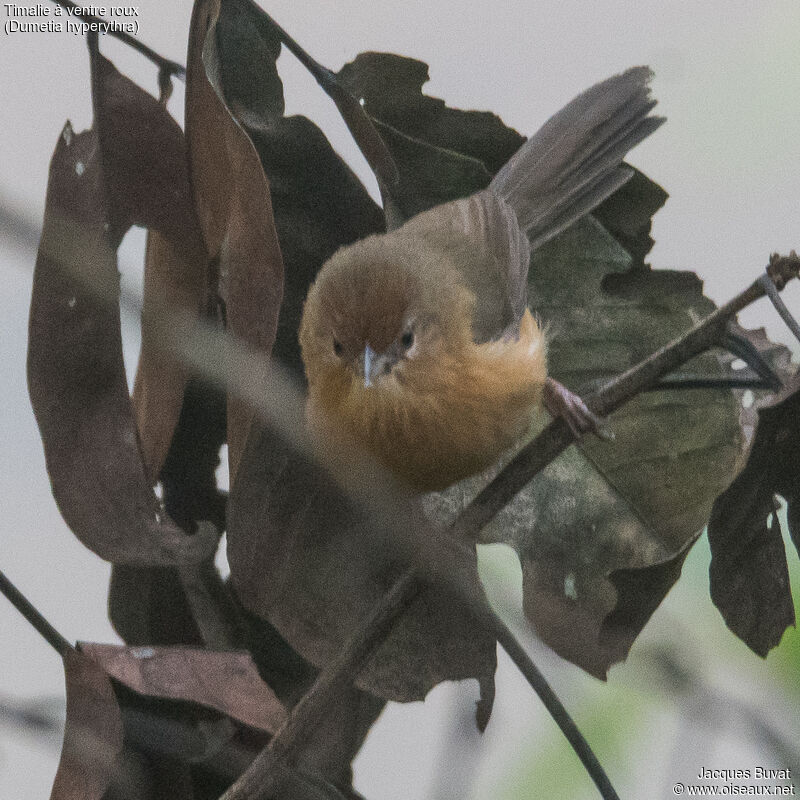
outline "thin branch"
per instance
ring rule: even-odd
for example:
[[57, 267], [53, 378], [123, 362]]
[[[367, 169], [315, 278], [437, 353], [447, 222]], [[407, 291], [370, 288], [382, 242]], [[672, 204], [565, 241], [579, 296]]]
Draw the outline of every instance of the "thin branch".
[[493, 612], [491, 618], [491, 629], [498, 641], [541, 700], [551, 716], [556, 722], [570, 745], [579, 758], [605, 800], [619, 800], [618, 795], [598, 760], [577, 726], [543, 675], [536, 666], [527, 652], [503, 621]]
[[775, 393], [783, 388], [782, 380], [753, 342], [746, 336], [741, 328], [732, 319], [728, 325], [720, 344], [732, 354], [741, 359], [755, 371]]
[[361, 627], [353, 634], [334, 660], [320, 674], [312, 687], [293, 709], [292, 713], [267, 746], [254, 760], [250, 766], [219, 800], [251, 800], [274, 793], [280, 779], [274, 768], [275, 760], [291, 763], [304, 743], [323, 720], [332, 703], [339, 693], [351, 684], [373, 652], [377, 644], [387, 636], [397, 618], [409, 607], [420, 591], [422, 585], [413, 569], [405, 572], [394, 584]]
[[[776, 310], [795, 337], [800, 341], [800, 326], [787, 307], [780, 296], [778, 289], [769, 274], [766, 274], [760, 279], [764, 287], [766, 293]], [[789, 257], [796, 259], [799, 258], [793, 250]]]
[[44, 639], [63, 657], [68, 653], [75, 650], [72, 644], [55, 629], [34, 606], [5, 575], [1, 570], [0, 572], [0, 591], [25, 618]]
[[340, 83], [336, 74], [313, 59], [269, 14], [254, 3], [254, 7], [276, 34], [283, 45], [300, 61], [335, 104], [358, 146], [378, 180], [384, 199], [391, 199], [392, 191], [399, 183], [399, 174], [396, 165], [383, 139], [359, 101]]
[[686, 390], [709, 389], [723, 389], [727, 390], [738, 389], [759, 389], [774, 390], [774, 386], [755, 374], [748, 376], [724, 377], [710, 377], [688, 376], [683, 378], [665, 379], [660, 381], [643, 391]]
[[[99, 27], [97, 32], [102, 32], [119, 40], [143, 55], [159, 67], [160, 75], [161, 84], [164, 80], [163, 76], [174, 76], [185, 81], [185, 68], [180, 64], [162, 56], [143, 43], [139, 39], [124, 31], [112, 28], [105, 30]], [[51, 0], [54, 4], [70, 11], [72, 16], [90, 24], [101, 25], [108, 25], [109, 21], [93, 15], [84, 13], [81, 6], [71, 0]]]

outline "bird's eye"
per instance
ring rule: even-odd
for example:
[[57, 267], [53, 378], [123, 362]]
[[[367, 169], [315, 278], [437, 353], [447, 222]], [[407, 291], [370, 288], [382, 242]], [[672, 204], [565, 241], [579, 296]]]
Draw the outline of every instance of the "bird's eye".
[[341, 356], [343, 353], [343, 346], [338, 340], [334, 338], [333, 343], [333, 350], [336, 356]]
[[400, 340], [401, 346], [405, 349], [409, 349], [413, 345], [414, 341], [414, 335], [413, 331], [409, 329], [403, 333]]

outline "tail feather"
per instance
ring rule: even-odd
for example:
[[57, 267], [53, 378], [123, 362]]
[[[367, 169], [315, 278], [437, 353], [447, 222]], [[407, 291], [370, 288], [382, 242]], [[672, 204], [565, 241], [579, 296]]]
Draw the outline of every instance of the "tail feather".
[[632, 171], [621, 163], [626, 153], [664, 123], [664, 118], [649, 115], [656, 103], [650, 96], [649, 84], [652, 74], [648, 67], [635, 67], [592, 87], [577, 97], [554, 116], [512, 156], [493, 179], [490, 188], [512, 206], [523, 229], [527, 232], [532, 248], [541, 245], [597, 206], [630, 178]]

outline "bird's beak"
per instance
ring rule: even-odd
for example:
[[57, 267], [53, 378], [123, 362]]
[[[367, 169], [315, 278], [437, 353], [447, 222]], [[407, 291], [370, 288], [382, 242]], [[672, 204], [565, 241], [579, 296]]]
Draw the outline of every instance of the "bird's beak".
[[389, 371], [394, 361], [390, 355], [386, 353], [377, 353], [367, 344], [363, 352], [359, 358], [359, 370], [362, 374], [365, 388], [373, 386], [377, 377]]
[[363, 374], [365, 387], [371, 387], [374, 377], [372, 371], [377, 360], [377, 355], [368, 344], [367, 344], [363, 353]]

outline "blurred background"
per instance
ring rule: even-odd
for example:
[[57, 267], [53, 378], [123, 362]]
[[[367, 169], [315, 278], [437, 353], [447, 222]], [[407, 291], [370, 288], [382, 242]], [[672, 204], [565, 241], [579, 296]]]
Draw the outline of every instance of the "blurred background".
[[[530, 134], [581, 89], [628, 66], [647, 62], [657, 74], [652, 87], [669, 122], [628, 158], [672, 195], [654, 221], [653, 267], [696, 270], [713, 300], [724, 303], [760, 273], [771, 251], [800, 248], [800, 5], [796, 0], [749, 2], [737, 0], [629, 0], [502, 2], [408, 0], [401, 4], [375, 4], [360, 0], [321, 3], [260, 2], [317, 59], [334, 70], [363, 50], [389, 50], [429, 62], [431, 80], [424, 90], [456, 107], [492, 110], [523, 134]], [[702, 538], [688, 558], [682, 579], [656, 613], [625, 664], [613, 668], [605, 685], [539, 647], [521, 617], [521, 575], [516, 557], [502, 545], [483, 548], [480, 565], [494, 603], [524, 638], [625, 798], [669, 798], [675, 781], [692, 782], [700, 769], [789, 768], [800, 779], [800, 637], [793, 628], [764, 662], [731, 635], [708, 598], [708, 546]], [[108, 566], [82, 547], [63, 524], [52, 499], [25, 382], [26, 327], [37, 232], [41, 223], [50, 155], [66, 118], [78, 131], [91, 125], [88, 59], [83, 39], [70, 33], [13, 34], [0, 37], [0, 266], [2, 270], [0, 358], [2, 543], [0, 567], [69, 640], [118, 641], [105, 616]], [[472, 731], [473, 686], [441, 685], [422, 703], [387, 707], [356, 762], [356, 786], [369, 800], [546, 798], [576, 800], [597, 796], [579, 764], [538, 702], [501, 653], [495, 714], [482, 740]], [[4, 599], [0, 598], [0, 799], [33, 800], [47, 797], [58, 760], [64, 683], [60, 660]], [[331, 103], [289, 54], [278, 61], [286, 86], [287, 114], [304, 113], [316, 121], [374, 194], [376, 186]], [[140, 39], [162, 54], [184, 63], [191, 0], [139, 0]], [[100, 47], [128, 75], [155, 94], [156, 70], [135, 52], [104, 36]], [[771, 307], [762, 300], [739, 318], [749, 327], [764, 325], [771, 337], [798, 350]], [[137, 287], [145, 234], [135, 230], [124, 240], [119, 259], [124, 281]], [[139, 351], [135, 320], [126, 319], [124, 332], [129, 373]], [[786, 542], [795, 594], [800, 597], [800, 570], [794, 546]], [[784, 300], [800, 315], [800, 286], [791, 285]], [[182, 85], [178, 85], [169, 108], [182, 121]]]

